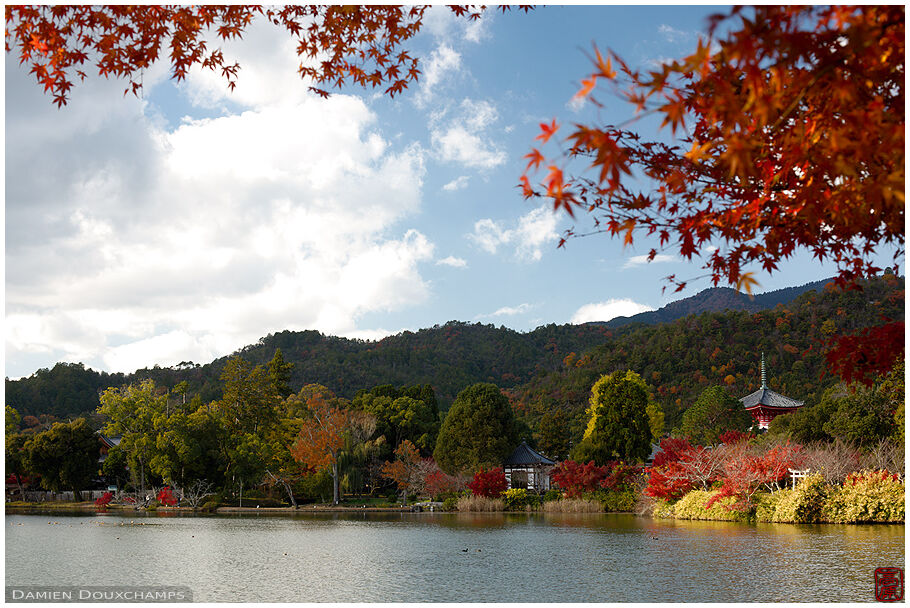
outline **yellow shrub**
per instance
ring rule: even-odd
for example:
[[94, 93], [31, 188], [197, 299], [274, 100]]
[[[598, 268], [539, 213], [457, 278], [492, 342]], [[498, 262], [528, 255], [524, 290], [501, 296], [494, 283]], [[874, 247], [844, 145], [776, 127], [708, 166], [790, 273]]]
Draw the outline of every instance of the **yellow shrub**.
[[905, 521], [905, 484], [885, 471], [872, 471], [848, 475], [842, 487], [832, 492], [823, 511], [824, 520], [839, 523], [888, 522], [894, 523]]

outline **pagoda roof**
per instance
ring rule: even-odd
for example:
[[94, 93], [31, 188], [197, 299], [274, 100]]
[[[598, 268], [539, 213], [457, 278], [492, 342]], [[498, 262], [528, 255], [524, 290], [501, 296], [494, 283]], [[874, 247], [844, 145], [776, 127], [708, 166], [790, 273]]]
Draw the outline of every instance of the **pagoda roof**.
[[555, 462], [545, 457], [528, 446], [526, 442], [522, 442], [503, 463], [503, 466], [510, 467], [536, 465], [554, 465]]
[[765, 387], [763, 387], [758, 390], [740, 399], [746, 409], [751, 409], [760, 405], [765, 407], [787, 409], [799, 408], [805, 402], [795, 400], [782, 395]]
[[114, 447], [120, 444], [122, 436], [115, 436], [109, 437], [99, 432], [98, 434], [102, 442], [109, 448]]

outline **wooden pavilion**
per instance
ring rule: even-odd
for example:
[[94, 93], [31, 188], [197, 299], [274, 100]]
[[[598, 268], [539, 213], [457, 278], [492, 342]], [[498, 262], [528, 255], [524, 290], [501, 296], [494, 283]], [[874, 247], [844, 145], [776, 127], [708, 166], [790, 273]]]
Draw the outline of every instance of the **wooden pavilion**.
[[538, 491], [546, 491], [550, 489], [550, 472], [556, 462], [545, 457], [528, 446], [526, 442], [522, 442], [503, 463], [503, 469], [510, 488], [520, 488]]

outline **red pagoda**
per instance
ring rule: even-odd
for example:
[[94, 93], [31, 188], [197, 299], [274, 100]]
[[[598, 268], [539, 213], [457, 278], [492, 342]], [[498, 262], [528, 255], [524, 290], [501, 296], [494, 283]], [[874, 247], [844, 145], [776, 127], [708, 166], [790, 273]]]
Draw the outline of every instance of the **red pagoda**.
[[779, 415], [792, 412], [803, 405], [804, 401], [797, 401], [784, 396], [767, 388], [764, 358], [762, 354], [761, 369], [761, 388], [754, 392], [740, 399], [746, 410], [751, 414], [759, 429], [767, 429], [771, 420]]

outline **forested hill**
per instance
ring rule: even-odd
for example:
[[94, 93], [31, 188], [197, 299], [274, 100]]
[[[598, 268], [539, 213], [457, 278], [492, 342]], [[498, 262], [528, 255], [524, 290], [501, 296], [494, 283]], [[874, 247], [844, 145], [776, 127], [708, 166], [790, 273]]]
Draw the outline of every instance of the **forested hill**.
[[823, 280], [795, 287], [781, 289], [754, 295], [749, 295], [727, 287], [706, 289], [695, 295], [672, 302], [657, 310], [637, 314], [631, 317], [617, 317], [606, 322], [595, 322], [592, 324], [615, 328], [634, 323], [654, 324], [671, 322], [691, 315], [707, 312], [742, 311], [756, 312], [773, 308], [779, 304], [787, 304], [808, 291], [823, 289], [828, 280]]
[[623, 332], [585, 353], [570, 353], [559, 370], [538, 373], [533, 380], [509, 392], [516, 411], [533, 429], [543, 414], [556, 408], [567, 410], [577, 433], [584, 423], [584, 412], [592, 385], [601, 375], [628, 369], [638, 372], [651, 387], [666, 416], [665, 428], [670, 429], [679, 423], [682, 412], [709, 386], [724, 385], [734, 397], [744, 396], [760, 388], [760, 355], [765, 355], [768, 383], [773, 390], [810, 404], [825, 389], [838, 382], [838, 378], [826, 373], [825, 344], [831, 336], [850, 333], [880, 323], [883, 319], [904, 320], [904, 279], [890, 275], [867, 282], [863, 291], [844, 292], [827, 288], [805, 293], [789, 304], [754, 313], [746, 311], [709, 312], [658, 325], [637, 327], [632, 331]]
[[[759, 352], [765, 350], [774, 387], [802, 400], [819, 386], [817, 380], [822, 368], [818, 342], [833, 332], [876, 323], [880, 311], [903, 318], [903, 298], [888, 298], [903, 289], [903, 281], [893, 278], [873, 281], [864, 292], [828, 292], [822, 289], [805, 294], [789, 305], [759, 314], [748, 312], [707, 313], [660, 325], [644, 326], [636, 322], [615, 329], [601, 324], [547, 326], [525, 333], [495, 326], [454, 322], [414, 332], [408, 331], [374, 342], [331, 337], [312, 331], [275, 333], [235, 353], [255, 364], [266, 364], [278, 347], [294, 366], [290, 385], [295, 391], [307, 383], [322, 383], [341, 395], [351, 398], [357, 391], [383, 384], [432, 384], [444, 410], [460, 390], [476, 382], [491, 382], [510, 390], [517, 410], [532, 423], [547, 407], [563, 407], [575, 414], [583, 410], [589, 389], [598, 375], [621, 367], [639, 371], [652, 386], [671, 418], [707, 383], [717, 383], [732, 375], [731, 391], [745, 394], [756, 381]], [[219, 377], [227, 357], [202, 365], [187, 362], [170, 368], [143, 369], [129, 375], [100, 373], [78, 364], [60, 364], [17, 381], [6, 380], [6, 402], [24, 415], [50, 414], [61, 418], [95, 410], [102, 389], [147, 379], [169, 388], [184, 380], [206, 402], [220, 397]], [[728, 297], [718, 297], [719, 289], [699, 293], [701, 305], [713, 301], [721, 310], [731, 308]], [[781, 293], [755, 296], [751, 303], [778, 303]]]

